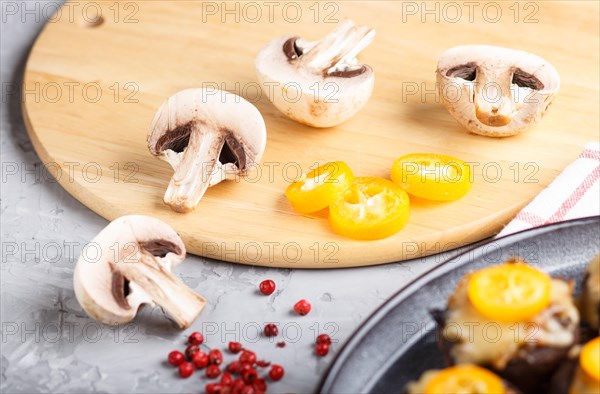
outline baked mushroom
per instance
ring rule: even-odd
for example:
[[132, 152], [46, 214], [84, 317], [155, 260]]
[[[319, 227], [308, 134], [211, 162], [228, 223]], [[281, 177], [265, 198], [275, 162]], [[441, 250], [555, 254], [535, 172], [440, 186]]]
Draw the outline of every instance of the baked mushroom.
[[447, 309], [433, 314], [438, 324], [438, 337], [441, 348], [450, 364], [475, 364], [489, 368], [527, 394], [544, 392], [552, 374], [579, 339], [579, 314], [572, 297], [573, 282], [553, 278], [520, 260], [515, 259], [503, 264], [467, 274], [459, 283], [448, 301]]
[[479, 366], [466, 364], [447, 368], [439, 370], [429, 370], [424, 372], [418, 380], [414, 382], [410, 382], [405, 390], [407, 394], [431, 394], [452, 393], [475, 394], [519, 394], [518, 390], [492, 372]]
[[105, 227], [82, 252], [77, 262], [74, 273], [74, 289], [78, 301], [87, 314], [96, 320], [106, 324], [115, 325], [127, 323], [134, 319], [140, 307], [144, 304], [157, 304], [182, 328], [188, 327], [202, 311], [205, 305], [205, 299], [186, 286], [181, 280], [169, 271], [184, 260], [186, 253], [184, 244], [176, 232], [164, 222], [147, 216], [132, 215], [118, 218]]
[[175, 171], [164, 196], [164, 202], [177, 212], [188, 212], [194, 209], [208, 188], [224, 180], [246, 175], [248, 171], [259, 163], [266, 145], [266, 132], [264, 120], [258, 110], [249, 102], [235, 94], [224, 91], [197, 89], [189, 89], [178, 92], [163, 103], [154, 117], [147, 139], [150, 152], [160, 159], [168, 162]]
[[349, 119], [365, 105], [372, 93], [374, 82], [374, 74], [371, 67], [359, 63], [356, 57], [360, 51], [370, 44], [375, 35], [375, 29], [356, 25], [352, 20], [345, 20], [333, 31], [320, 41], [308, 41], [296, 36], [286, 36], [273, 40], [262, 49], [257, 56], [255, 63], [258, 79], [269, 100], [283, 113], [296, 121], [315, 127], [329, 127], [337, 125]]
[[594, 335], [600, 335], [600, 255], [597, 255], [589, 264], [583, 282], [583, 288], [580, 300], [580, 307], [582, 318], [587, 324], [595, 333]]
[[436, 74], [439, 93], [445, 107], [460, 124], [473, 133], [495, 137], [503, 137], [517, 134], [534, 126], [543, 116], [558, 92], [560, 84], [560, 78], [555, 68], [543, 58], [527, 52], [507, 48], [484, 45], [465, 45], [452, 48], [443, 53], [439, 61]]
[[600, 393], [600, 337], [596, 337], [583, 345], [573, 348], [568, 357], [557, 370], [552, 378], [550, 385], [549, 394], [563, 394], [567, 393], [580, 394], [595, 394]]

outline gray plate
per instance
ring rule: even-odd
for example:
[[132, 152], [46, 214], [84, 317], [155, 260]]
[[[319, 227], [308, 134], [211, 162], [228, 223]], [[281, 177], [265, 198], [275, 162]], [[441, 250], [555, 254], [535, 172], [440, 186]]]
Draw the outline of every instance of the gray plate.
[[436, 346], [435, 323], [428, 312], [432, 309], [445, 309], [447, 299], [459, 281], [467, 272], [502, 263], [512, 256], [517, 256], [555, 276], [576, 279], [578, 292], [586, 265], [600, 251], [600, 217], [591, 217], [549, 225], [503, 237], [466, 252], [446, 262], [425, 274], [402, 289], [374, 313], [353, 335], [341, 350], [321, 383], [318, 393], [401, 393], [408, 382], [419, 378], [422, 372], [428, 369], [444, 367], [443, 356]]

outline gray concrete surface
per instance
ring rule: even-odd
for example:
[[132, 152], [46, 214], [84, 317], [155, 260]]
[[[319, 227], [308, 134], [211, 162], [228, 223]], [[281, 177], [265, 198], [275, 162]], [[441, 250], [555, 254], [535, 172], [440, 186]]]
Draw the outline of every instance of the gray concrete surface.
[[[374, 267], [320, 271], [258, 268], [231, 264], [192, 256], [176, 272], [188, 285], [207, 298], [209, 305], [192, 327], [184, 332], [177, 330], [159, 309], [146, 309], [134, 323], [123, 327], [113, 328], [97, 324], [85, 315], [74, 297], [72, 275], [75, 262], [81, 250], [107, 223], [64, 191], [59, 184], [40, 176], [41, 163], [27, 136], [21, 115], [21, 98], [18, 92], [27, 55], [44, 22], [43, 18], [12, 16], [3, 13], [1, 51], [2, 81], [1, 154], [2, 167], [1, 214], [2, 258], [1, 269], [1, 391], [6, 392], [140, 392], [150, 393], [201, 392], [205, 381], [197, 374], [186, 380], [177, 377], [174, 369], [167, 367], [164, 361], [168, 352], [174, 349], [183, 349], [186, 336], [194, 330], [204, 331], [209, 346], [223, 348], [229, 340], [240, 340], [259, 353], [261, 357], [283, 365], [287, 371], [283, 380], [270, 386], [272, 392], [311, 393], [346, 339], [377, 307], [409, 281], [441, 261], [448, 255]], [[312, 352], [315, 335], [322, 332], [331, 333], [335, 341], [332, 354], [318, 360]], [[288, 341], [286, 348], [276, 348], [275, 343], [256, 335], [265, 322], [277, 322], [281, 326], [279, 339]], [[271, 298], [257, 294], [257, 285], [263, 278], [272, 278], [279, 284], [278, 290]], [[312, 301], [313, 310], [307, 317], [298, 317], [290, 312], [292, 305], [301, 297]]]

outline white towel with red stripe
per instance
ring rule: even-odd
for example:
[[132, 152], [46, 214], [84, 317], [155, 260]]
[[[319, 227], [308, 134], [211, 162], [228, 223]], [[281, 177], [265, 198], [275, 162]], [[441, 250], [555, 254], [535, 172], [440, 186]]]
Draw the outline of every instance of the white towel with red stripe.
[[595, 142], [586, 144], [584, 149], [578, 158], [572, 163], [546, 188], [509, 223], [497, 236], [502, 236], [541, 225], [600, 214], [600, 145]]

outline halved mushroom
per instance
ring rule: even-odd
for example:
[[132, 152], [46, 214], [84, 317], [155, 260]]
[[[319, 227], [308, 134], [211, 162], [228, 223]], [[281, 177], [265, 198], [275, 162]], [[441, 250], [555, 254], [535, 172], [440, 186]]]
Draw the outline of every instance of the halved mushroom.
[[360, 51], [370, 44], [375, 35], [375, 29], [363, 26], [357, 26], [352, 20], [346, 20], [332, 32], [320, 41], [310, 42], [295, 36], [286, 36], [273, 40], [258, 53], [255, 64], [258, 78], [263, 90], [273, 104], [287, 116], [299, 122], [315, 127], [330, 127], [340, 124], [354, 115], [366, 104], [372, 92], [374, 83], [374, 74], [371, 66], [359, 64], [356, 57]]
[[164, 197], [164, 202], [177, 212], [188, 212], [194, 209], [208, 188], [224, 180], [246, 175], [248, 171], [259, 163], [266, 145], [266, 132], [264, 120], [256, 107], [241, 97], [225, 91], [198, 89], [187, 89], [176, 94], [163, 103], [154, 118], [148, 136], [148, 146], [151, 153], [160, 159], [168, 162], [175, 170]]
[[182, 328], [186, 328], [194, 321], [204, 308], [206, 301], [170, 272], [172, 268], [183, 261], [186, 253], [184, 244], [176, 232], [164, 222], [147, 216], [133, 215], [118, 218], [105, 227], [83, 251], [76, 264], [74, 275], [74, 288], [77, 299], [87, 314], [102, 323], [114, 325], [128, 323], [134, 318], [142, 304], [158, 304]]
[[555, 68], [541, 57], [522, 51], [506, 48], [483, 45], [465, 45], [449, 49], [440, 58], [437, 70], [437, 79], [438, 87], [443, 104], [459, 123], [473, 133], [496, 137], [502, 137], [517, 134], [534, 126], [543, 116], [559, 90], [560, 78]]

